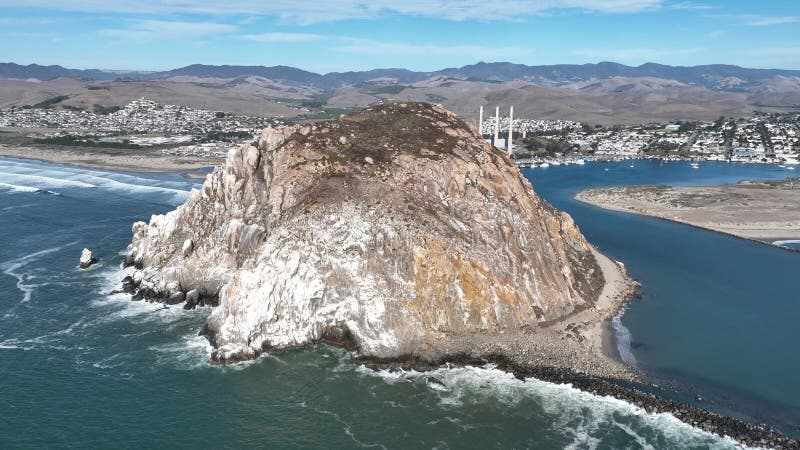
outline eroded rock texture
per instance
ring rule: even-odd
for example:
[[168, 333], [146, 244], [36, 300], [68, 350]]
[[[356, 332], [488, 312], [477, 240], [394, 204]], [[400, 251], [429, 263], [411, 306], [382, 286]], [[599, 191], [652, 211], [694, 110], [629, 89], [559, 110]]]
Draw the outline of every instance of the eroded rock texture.
[[391, 357], [407, 354], [434, 355], [447, 339], [465, 334], [535, 328], [545, 322], [554, 321], [591, 306], [605, 283], [587, 243], [569, 216], [556, 210], [535, 195], [531, 186], [504, 155], [483, 141], [475, 129], [441, 107], [420, 103], [381, 105], [315, 125], [265, 130], [256, 143], [234, 151], [177, 210], [134, 224], [127, 262], [140, 268], [127, 283], [135, 297], [176, 303], [216, 305], [203, 330], [215, 348], [212, 359], [221, 362], [251, 358], [268, 349], [293, 347], [324, 340], [346, 346], [360, 356]]

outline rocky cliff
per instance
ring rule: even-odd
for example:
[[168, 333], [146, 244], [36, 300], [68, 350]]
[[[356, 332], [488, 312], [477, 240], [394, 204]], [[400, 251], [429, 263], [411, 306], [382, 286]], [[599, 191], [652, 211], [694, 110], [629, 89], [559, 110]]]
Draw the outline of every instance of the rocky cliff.
[[270, 349], [295, 347], [321, 341], [342, 345], [360, 356], [384, 358], [408, 354], [435, 356], [451, 338], [477, 333], [533, 330], [593, 306], [605, 281], [590, 248], [570, 217], [541, 200], [504, 154], [483, 141], [474, 128], [440, 107], [421, 103], [391, 104], [372, 107], [334, 120], [313, 125], [268, 129], [252, 144], [230, 152], [227, 159], [179, 209], [135, 224], [126, 262], [138, 269], [124, 285], [137, 298], [185, 304], [186, 308], [207, 304], [216, 305], [203, 330], [215, 349], [211, 360], [223, 362], [252, 358]]

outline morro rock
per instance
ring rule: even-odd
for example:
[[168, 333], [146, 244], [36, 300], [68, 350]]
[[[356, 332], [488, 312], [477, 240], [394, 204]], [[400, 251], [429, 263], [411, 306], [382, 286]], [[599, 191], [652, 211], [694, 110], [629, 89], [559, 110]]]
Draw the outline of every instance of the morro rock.
[[255, 143], [230, 152], [226, 160], [178, 209], [135, 224], [126, 262], [137, 267], [135, 297], [172, 303], [186, 301], [185, 306], [216, 305], [203, 330], [215, 349], [211, 357], [216, 363], [248, 359], [270, 349], [290, 348], [322, 341], [344, 346], [358, 356], [384, 358], [411, 354], [435, 357], [451, 339], [472, 334], [532, 330], [592, 307], [605, 283], [591, 249], [569, 216], [540, 199], [503, 152], [486, 143], [474, 128], [441, 107], [420, 103], [393, 103], [368, 108], [333, 121], [265, 130]]

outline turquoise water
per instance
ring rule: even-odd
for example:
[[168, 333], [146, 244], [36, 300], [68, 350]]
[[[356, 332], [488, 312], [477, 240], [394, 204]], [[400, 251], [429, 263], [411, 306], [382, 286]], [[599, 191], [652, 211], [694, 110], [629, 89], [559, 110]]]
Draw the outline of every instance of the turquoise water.
[[[693, 429], [666, 414], [652, 415], [618, 400], [589, 395], [566, 386], [532, 380], [521, 382], [489, 367], [442, 370], [432, 374], [446, 385], [446, 391], [425, 383], [425, 375], [376, 373], [351, 365], [341, 350], [323, 347], [266, 356], [256, 361], [225, 368], [208, 366], [208, 344], [196, 335], [209, 309], [190, 311], [128, 301], [126, 296], [109, 293], [119, 287], [121, 254], [130, 239], [130, 223], [174, 208], [195, 184], [176, 175], [122, 174], [0, 158], [0, 444], [1, 448], [183, 448], [187, 447], [354, 448], [647, 448], [732, 448], [732, 443]], [[799, 335], [785, 324], [799, 315], [789, 272], [797, 269], [800, 255], [664, 222], [601, 211], [572, 202], [571, 194], [584, 187], [629, 182], [697, 183], [698, 172], [708, 173], [708, 182], [786, 176], [765, 166], [706, 166], [693, 172], [675, 165], [665, 168], [643, 164], [635, 170], [621, 164], [562, 167], [526, 172], [539, 192], [557, 206], [569, 210], [590, 239], [615, 258], [622, 260], [645, 285], [644, 301], [633, 303], [621, 321], [632, 332], [632, 352], [640, 366], [688, 391], [700, 389], [714, 404], [744, 415], [767, 413], [781, 423], [797, 419], [798, 389], [789, 382], [798, 367], [792, 347]], [[101, 262], [86, 272], [76, 267], [81, 248], [90, 247]]]
[[729, 183], [747, 179], [780, 179], [795, 174], [775, 166], [716, 163], [703, 163], [700, 169], [691, 169], [688, 163], [661, 164], [655, 161], [637, 161], [632, 169], [627, 163], [581, 167], [576, 166], [526, 170], [525, 174], [532, 182], [536, 191], [559, 208], [569, 211], [589, 240], [610, 256], [625, 263], [629, 271], [644, 287], [642, 300], [632, 302], [621, 320], [632, 336], [631, 350], [638, 366], [668, 385], [674, 385], [705, 400], [693, 403], [725, 413], [775, 424], [787, 433], [800, 434], [800, 387], [797, 382], [800, 364], [794, 345], [800, 340], [800, 329], [796, 324], [800, 314], [800, 298], [796, 281], [800, 263], [800, 254], [657, 219], [601, 210], [575, 201], [571, 197], [581, 189], [621, 184], [650, 184], [696, 185]]

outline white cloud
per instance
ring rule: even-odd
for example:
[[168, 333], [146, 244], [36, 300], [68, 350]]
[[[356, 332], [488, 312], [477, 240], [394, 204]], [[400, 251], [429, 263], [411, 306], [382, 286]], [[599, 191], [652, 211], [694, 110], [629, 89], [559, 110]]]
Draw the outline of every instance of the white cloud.
[[145, 40], [152, 39], [199, 37], [217, 36], [227, 34], [236, 31], [236, 27], [232, 25], [206, 22], [189, 22], [173, 21], [151, 20], [134, 20], [128, 22], [127, 26], [123, 28], [111, 29], [103, 29], [99, 31], [103, 35], [116, 38]]
[[715, 8], [709, 5], [695, 3], [687, 1], [682, 1], [676, 3], [670, 4], [669, 7], [673, 9], [686, 10], [710, 10]]
[[322, 36], [316, 34], [302, 33], [289, 33], [273, 32], [271, 33], [267, 33], [243, 35], [240, 38], [252, 41], [274, 43], [299, 43], [316, 41], [322, 39]]
[[334, 3], [328, 0], [229, 0], [225, 1], [211, 0], [73, 0], [67, 2], [50, 0], [0, 0], [0, 7], [31, 7], [65, 11], [78, 11], [96, 13], [147, 14], [194, 14], [272, 16], [288, 22], [305, 24], [350, 19], [368, 19], [391, 13], [456, 20], [514, 20], [522, 16], [530, 16], [563, 9], [573, 9], [595, 13], [630, 13], [660, 9], [666, 0], [498, 0], [494, 1], [478, 0], [407, 0], [400, 2], [393, 0], [339, 0]]
[[514, 46], [504, 47], [498, 47], [467, 45], [461, 45], [449, 46], [445, 45], [413, 44], [397, 42], [383, 42], [365, 39], [347, 38], [341, 38], [345, 43], [332, 49], [341, 52], [369, 55], [415, 56], [436, 57], [463, 57], [475, 60], [493, 60], [510, 59], [530, 55], [533, 51], [527, 48]]
[[800, 17], [796, 16], [768, 16], [750, 15], [742, 16], [747, 26], [765, 26], [787, 24], [796, 23], [800, 22]]
[[591, 49], [575, 50], [571, 52], [574, 55], [597, 60], [608, 60], [629, 62], [633, 61], [638, 62], [659, 60], [666, 57], [685, 56], [702, 52], [705, 49], [699, 48], [675, 49], [630, 48], [628, 49]]

